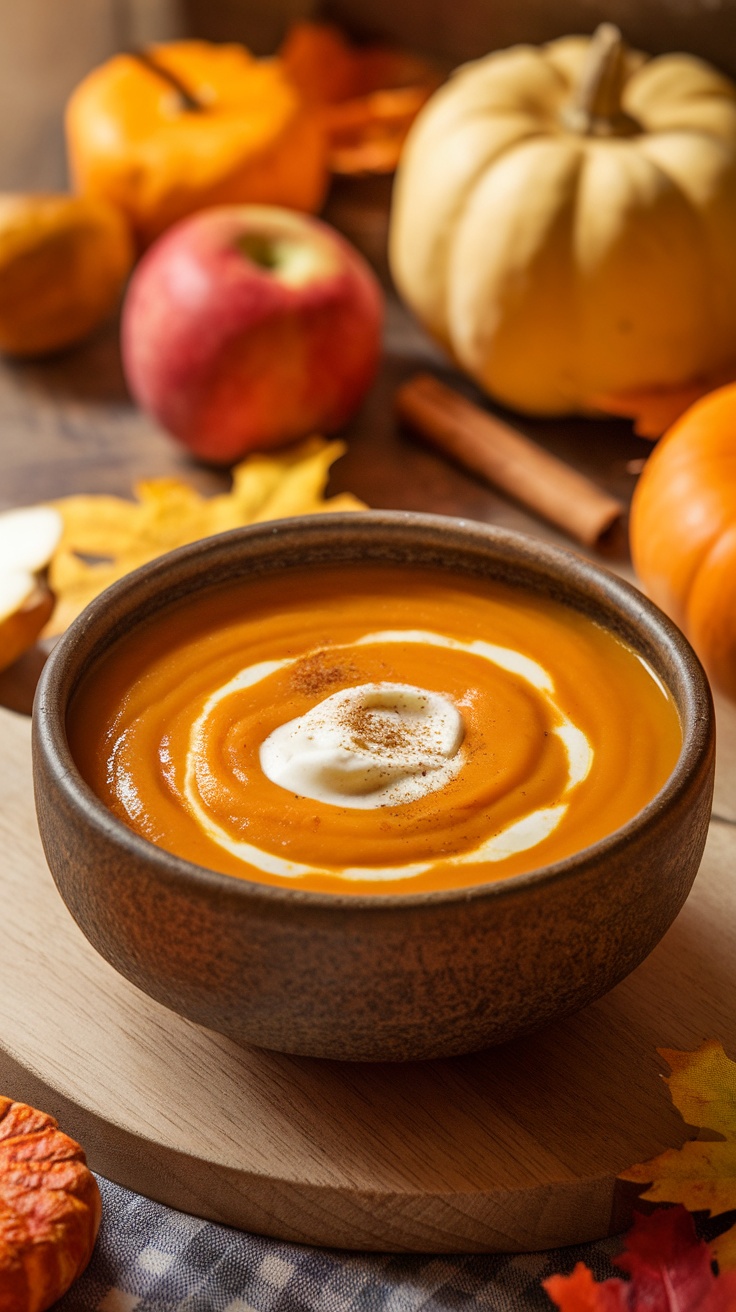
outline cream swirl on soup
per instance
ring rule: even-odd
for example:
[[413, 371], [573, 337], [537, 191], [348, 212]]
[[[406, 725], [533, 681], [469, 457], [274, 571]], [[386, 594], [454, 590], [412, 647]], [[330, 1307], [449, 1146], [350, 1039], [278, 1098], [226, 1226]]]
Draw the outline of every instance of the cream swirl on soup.
[[474, 885], [555, 861], [601, 838], [637, 813], [665, 782], [680, 752], [680, 727], [671, 699], [639, 657], [613, 635], [561, 604], [480, 580], [412, 567], [355, 565], [284, 573], [275, 581], [258, 578], [177, 607], [113, 650], [78, 693], [84, 709], [70, 723], [101, 726], [91, 742], [77, 729], [73, 750], [85, 776], [116, 813], [146, 837], [203, 865], [254, 880], [332, 892], [399, 892]]

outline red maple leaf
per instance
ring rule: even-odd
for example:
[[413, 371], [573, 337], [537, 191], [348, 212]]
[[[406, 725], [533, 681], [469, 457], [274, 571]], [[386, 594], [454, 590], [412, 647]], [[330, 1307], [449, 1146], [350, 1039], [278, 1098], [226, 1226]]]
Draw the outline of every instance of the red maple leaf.
[[692, 1217], [683, 1206], [659, 1210], [648, 1216], [636, 1214], [633, 1226], [627, 1237], [625, 1250], [614, 1262], [631, 1277], [628, 1281], [616, 1278], [597, 1283], [585, 1264], [579, 1263], [570, 1276], [554, 1275], [542, 1283], [560, 1312], [736, 1312], [736, 1271], [715, 1276], [708, 1245], [697, 1238]]

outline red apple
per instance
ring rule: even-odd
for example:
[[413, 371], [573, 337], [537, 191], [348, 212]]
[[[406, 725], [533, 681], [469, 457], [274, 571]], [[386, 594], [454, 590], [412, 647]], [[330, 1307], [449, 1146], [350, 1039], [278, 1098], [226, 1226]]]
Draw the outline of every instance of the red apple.
[[379, 356], [383, 300], [377, 279], [365, 261], [339, 234], [321, 221], [286, 210], [259, 206], [230, 206], [205, 210], [169, 229], [146, 253], [131, 280], [124, 307], [122, 329], [123, 362], [128, 384], [136, 401], [197, 456], [212, 463], [231, 463], [251, 451], [276, 447], [315, 431], [325, 433], [338, 429], [355, 412], [375, 374]]

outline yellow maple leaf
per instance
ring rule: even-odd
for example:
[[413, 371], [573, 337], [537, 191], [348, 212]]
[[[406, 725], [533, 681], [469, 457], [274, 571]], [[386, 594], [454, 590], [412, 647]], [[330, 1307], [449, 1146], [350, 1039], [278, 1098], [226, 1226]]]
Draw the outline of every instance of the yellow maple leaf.
[[58, 601], [45, 635], [59, 635], [97, 594], [132, 570], [152, 560], [163, 553], [214, 534], [256, 522], [302, 514], [365, 509], [364, 503], [346, 492], [326, 500], [324, 492], [332, 463], [344, 452], [343, 443], [313, 437], [293, 447], [271, 454], [254, 454], [233, 469], [233, 488], [227, 493], [203, 498], [193, 487], [173, 477], [143, 481], [135, 486], [135, 500], [97, 494], [69, 496], [54, 503], [65, 523], [62, 538], [49, 567], [49, 584]]
[[[622, 1173], [621, 1179], [650, 1186], [641, 1197], [652, 1202], [681, 1203], [691, 1211], [705, 1211], [714, 1216], [736, 1209], [736, 1062], [730, 1061], [719, 1041], [709, 1039], [693, 1052], [658, 1049], [673, 1073], [666, 1080], [674, 1104], [689, 1125], [718, 1134], [721, 1138], [688, 1141], [680, 1150], [668, 1149], [651, 1160], [634, 1166]], [[722, 1269], [736, 1269], [736, 1229], [735, 1225], [711, 1244], [711, 1253]]]

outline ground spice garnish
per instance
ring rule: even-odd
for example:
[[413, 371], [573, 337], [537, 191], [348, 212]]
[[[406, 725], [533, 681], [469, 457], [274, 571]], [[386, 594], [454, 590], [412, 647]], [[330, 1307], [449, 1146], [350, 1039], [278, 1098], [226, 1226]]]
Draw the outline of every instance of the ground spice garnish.
[[349, 730], [359, 746], [379, 748], [388, 751], [405, 748], [412, 745], [412, 731], [397, 719], [395, 723], [385, 715], [361, 706], [346, 707], [341, 716], [341, 721]]
[[291, 683], [295, 690], [309, 696], [317, 695], [336, 685], [355, 682], [361, 676], [356, 668], [351, 662], [339, 662], [334, 653], [327, 650], [320, 650], [300, 660], [291, 669]]

